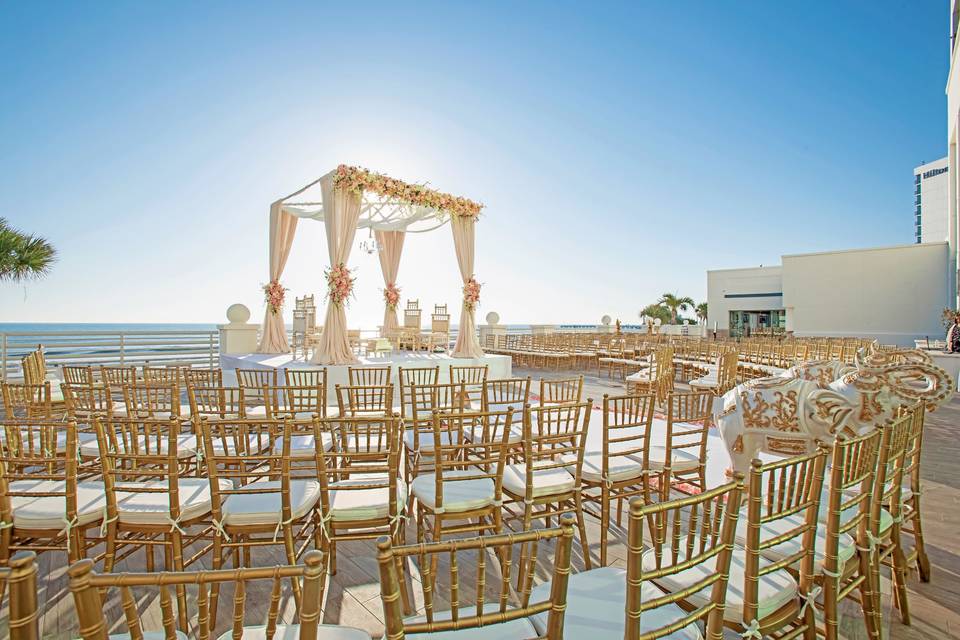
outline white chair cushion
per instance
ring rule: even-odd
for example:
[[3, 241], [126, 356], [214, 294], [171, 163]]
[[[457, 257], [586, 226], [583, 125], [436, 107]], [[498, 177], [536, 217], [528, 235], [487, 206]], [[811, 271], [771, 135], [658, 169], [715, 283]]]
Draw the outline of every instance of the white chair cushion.
[[[229, 526], [260, 525], [275, 525], [281, 520], [282, 502], [280, 490], [282, 482], [278, 481], [258, 480], [243, 487], [252, 490], [248, 493], [229, 494], [222, 504], [222, 524]], [[314, 480], [290, 480], [290, 499], [292, 518], [299, 519], [308, 513], [317, 503], [320, 497], [320, 483]], [[265, 489], [274, 491], [266, 493], [253, 493], [254, 489], [260, 490]]]
[[[465, 480], [455, 480], [459, 477], [475, 475], [482, 472], [464, 469], [445, 471], [443, 475], [443, 512], [460, 512], [483, 508], [491, 504], [495, 496], [495, 485], [492, 478], [477, 478]], [[435, 509], [436, 497], [435, 474], [424, 474], [416, 477], [411, 484], [411, 491], [421, 504], [431, 509]]]
[[[685, 471], [697, 469], [700, 463], [699, 457], [691, 453], [689, 449], [673, 449], [671, 452], [671, 469], [674, 471]], [[661, 445], [653, 445], [649, 447], [649, 467], [656, 470], [663, 469], [665, 465], [666, 453], [666, 447]]]
[[[559, 467], [550, 469], [534, 470], [532, 479], [533, 497], [537, 497], [567, 493], [575, 488], [575, 480], [567, 468]], [[525, 495], [527, 482], [525, 464], [514, 464], [505, 466], [503, 482], [503, 487], [513, 494], [521, 496]], [[570, 465], [569, 469], [573, 469], [573, 465]]]
[[[11, 496], [14, 526], [26, 529], [63, 529], [66, 524], [66, 502], [64, 496]], [[106, 499], [103, 482], [80, 482], [77, 486], [77, 525], [85, 525], [100, 521], [106, 507]], [[10, 492], [32, 491], [37, 492], [65, 492], [66, 481], [44, 480], [19, 480], [10, 483]]]
[[[785, 570], [779, 570], [761, 577], [758, 582], [758, 619], [771, 614], [798, 597], [798, 585], [794, 578]], [[725, 620], [733, 622], [742, 622], [745, 575], [744, 557], [746, 551], [741, 547], [735, 545], [730, 568], [724, 616]], [[657, 579], [658, 586], [672, 592], [687, 588], [702, 580], [712, 572], [712, 559], [709, 567], [704, 564], [696, 565], [678, 573]], [[694, 607], [704, 606], [710, 602], [712, 585], [691, 595], [686, 600]], [[647, 572], [656, 570], [655, 556], [652, 549], [642, 554], [642, 566]], [[668, 550], [666, 559], [671, 560]]]
[[[640, 477], [643, 473], [642, 460], [629, 455], [609, 456], [609, 481], [616, 482]], [[583, 480], [595, 483], [600, 483], [604, 481], [603, 474], [603, 451], [589, 451], [584, 454], [584, 458], [581, 475]], [[568, 469], [570, 473], [575, 472], [576, 457], [571, 455], [564, 455], [563, 460], [572, 464]]]
[[[315, 442], [315, 438], [313, 434], [300, 434], [291, 436], [290, 449], [290, 456], [296, 458], [304, 458], [313, 457], [316, 453]], [[332, 446], [332, 435], [328, 432], [321, 432], [321, 445], [324, 451], [329, 451]], [[274, 442], [274, 450], [277, 454], [282, 452], [283, 444], [282, 438]]]
[[[535, 627], [529, 618], [521, 618], [504, 623], [490, 624], [481, 627], [420, 634], [405, 634], [404, 638], [429, 638], [429, 640], [526, 640], [537, 637], [538, 633]], [[476, 615], [476, 605], [463, 607], [459, 611], [462, 618]], [[484, 613], [494, 613], [499, 611], [499, 605], [494, 603], [484, 605]], [[434, 612], [434, 621], [449, 619], [449, 612]], [[425, 622], [425, 616], [417, 616], [404, 620], [408, 622]], [[570, 638], [575, 637], [566, 635]]]
[[[614, 567], [604, 567], [571, 575], [568, 582], [566, 611], [564, 619], [564, 637], [594, 640], [620, 640], [625, 637], [626, 570]], [[677, 605], [665, 605], [645, 612], [640, 617], [640, 633], [643, 634], [684, 618], [685, 614]], [[672, 640], [698, 640], [702, 637], [696, 624], [691, 624], [662, 638]], [[641, 601], [649, 601], [663, 596], [664, 592], [651, 582], [643, 582], [641, 589]], [[536, 586], [531, 593], [531, 601], [549, 600], [551, 582]], [[540, 634], [546, 633], [548, 614], [543, 613], [532, 617], [532, 622]]]
[[51, 382], [50, 394], [50, 398], [51, 402], [56, 403], [64, 402], [64, 395], [62, 390], [60, 386], [61, 382], [57, 381], [58, 382]]
[[[317, 640], [369, 640], [370, 636], [367, 632], [351, 627], [336, 625], [321, 625], [317, 627]], [[298, 640], [300, 636], [300, 624], [292, 625], [277, 625], [272, 640]], [[266, 632], [266, 626], [244, 626], [240, 640], [264, 640]], [[232, 640], [232, 630], [227, 630], [217, 640]], [[163, 640], [161, 635], [157, 640]], [[144, 640], [148, 640], [145, 636]]]
[[[161, 631], [144, 631], [142, 634], [143, 640], [165, 640], [166, 634]], [[130, 633], [124, 633], [122, 634], [112, 634], [108, 636], [108, 640], [130, 640], [131, 638]], [[188, 637], [181, 631], [177, 630], [175, 633], [176, 640], [188, 640]]]
[[[127, 524], [158, 525], [170, 525], [169, 494], [165, 492], [133, 493], [118, 492], [118, 518], [120, 523]], [[209, 480], [202, 478], [179, 478], [178, 491], [180, 506], [180, 522], [185, 522], [211, 513], [211, 492]], [[163, 480], [137, 483], [118, 483], [117, 487], [125, 489], [134, 488], [166, 488], [169, 484]], [[233, 485], [227, 480], [220, 480], [221, 486], [227, 488]]]
[[[198, 446], [197, 438], [193, 435], [179, 435], [177, 438], [177, 459], [191, 458], [195, 456]], [[100, 457], [99, 446], [95, 436], [94, 435], [92, 442], [88, 441], [80, 446], [80, 454], [84, 457]], [[159, 453], [164, 454], [168, 451], [168, 442], [165, 437], [159, 444]], [[149, 441], [151, 449], [151, 453], [157, 453], [157, 440], [156, 436], [150, 436]], [[138, 440], [141, 444], [140, 453], [146, 453], [144, 446], [148, 438], [144, 436], [139, 436]], [[118, 445], [122, 445], [122, 440], [118, 437]]]
[[[404, 443], [408, 450], [412, 451], [417, 450], [422, 453], [434, 451], [434, 436], [433, 432], [420, 430], [416, 435], [418, 442], [415, 443], [415, 435], [413, 429], [404, 432]], [[441, 446], [449, 445], [451, 441], [450, 432], [441, 432]]]
[[[389, 493], [389, 487], [373, 487], [366, 489], [348, 489], [336, 490], [340, 487], [354, 486], [363, 486], [372, 482], [384, 482], [381, 479], [354, 477], [348, 480], [342, 480], [329, 485], [329, 501], [330, 511], [329, 516], [336, 521], [356, 521], [386, 518], [390, 516]], [[397, 480], [397, 512], [402, 511], [405, 505], [406, 497], [406, 485], [401, 478]]]
[[[768, 522], [761, 525], [760, 532], [761, 541], [770, 539], [785, 534], [803, 524], [804, 518], [798, 515], [794, 515]], [[802, 549], [802, 535], [761, 551], [761, 555], [765, 558], [772, 561], [778, 561], [796, 553]], [[855, 542], [851, 536], [844, 533], [839, 536], [838, 553], [839, 566], [842, 567], [855, 553]], [[826, 527], [818, 525], [815, 540], [815, 567], [818, 571], [823, 565], [826, 541]], [[735, 542], [742, 547], [746, 545], [746, 536], [748, 528], [746, 507], [741, 512], [738, 521]]]

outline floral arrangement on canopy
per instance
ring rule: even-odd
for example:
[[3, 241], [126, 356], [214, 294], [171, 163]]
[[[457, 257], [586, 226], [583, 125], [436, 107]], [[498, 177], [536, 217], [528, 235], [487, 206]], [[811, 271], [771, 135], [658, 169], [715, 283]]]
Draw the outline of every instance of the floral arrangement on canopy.
[[355, 279], [348, 268], [342, 262], [336, 266], [326, 271], [325, 271], [328, 287], [328, 296], [332, 303], [339, 306], [347, 302], [353, 292], [353, 288]]
[[465, 284], [463, 288], [464, 300], [468, 309], [474, 309], [479, 302], [481, 285], [476, 281], [474, 277], [471, 277]]
[[422, 185], [411, 184], [363, 168], [347, 165], [339, 165], [334, 176], [334, 186], [359, 195], [366, 190], [388, 198], [392, 198], [415, 205], [431, 208], [453, 215], [474, 218], [478, 217], [484, 205], [466, 198], [437, 191]]
[[284, 301], [287, 289], [281, 286], [278, 280], [273, 280], [263, 287], [265, 301], [269, 308], [272, 314], [277, 314], [281, 311]]
[[397, 305], [399, 304], [401, 292], [400, 288], [395, 285], [395, 283], [389, 283], [383, 291], [383, 294], [386, 305], [392, 310], [396, 309]]

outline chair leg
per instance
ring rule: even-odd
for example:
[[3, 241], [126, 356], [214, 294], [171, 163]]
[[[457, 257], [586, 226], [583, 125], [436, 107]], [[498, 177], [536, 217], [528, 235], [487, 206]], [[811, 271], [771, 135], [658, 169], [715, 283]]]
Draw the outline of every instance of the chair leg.
[[[293, 565], [297, 563], [295, 544], [293, 533], [293, 524], [283, 524], [282, 528], [283, 530], [284, 545], [288, 564]], [[294, 598], [298, 611], [301, 605], [301, 595], [300, 582], [298, 578], [294, 577], [291, 581]]]
[[580, 494], [576, 493], [574, 498], [576, 510], [577, 523], [579, 531], [580, 539], [583, 553], [585, 570], [591, 570], [591, 562], [589, 545], [586, 532], [585, 520], [582, 507], [582, 500]]
[[906, 583], [906, 579], [908, 571], [905, 557], [900, 542], [899, 525], [895, 524], [892, 534], [892, 539], [895, 546], [892, 556], [892, 562], [893, 566], [892, 571], [897, 607], [899, 610], [902, 623], [909, 626], [911, 621]]
[[608, 535], [610, 515], [610, 497], [609, 490], [604, 483], [601, 489], [601, 499], [600, 503], [601, 513], [601, 522], [600, 535], [601, 539], [600, 560], [600, 565], [603, 567], [607, 566], [608, 540]]
[[[217, 618], [217, 608], [219, 596], [219, 588], [220, 584], [217, 582], [212, 582], [210, 589], [210, 612], [209, 629], [212, 634], [215, 630]], [[223, 553], [221, 535], [218, 530], [214, 535], [212, 550], [212, 569], [215, 570], [222, 568], [223, 560]]]
[[[174, 571], [181, 572], [184, 570], [183, 561], [183, 543], [182, 536], [179, 530], [175, 529], [170, 533], [170, 547], [164, 547], [171, 552], [172, 568]], [[181, 584], [176, 586], [177, 601], [180, 629], [186, 632], [187, 628], [187, 607], [185, 586]]]
[[919, 578], [923, 582], [930, 582], [931, 578], [931, 570], [929, 560], [925, 548], [924, 536], [922, 526], [920, 504], [920, 497], [917, 493], [912, 498], [912, 512], [911, 523], [914, 540], [914, 545], [916, 556], [916, 561]]

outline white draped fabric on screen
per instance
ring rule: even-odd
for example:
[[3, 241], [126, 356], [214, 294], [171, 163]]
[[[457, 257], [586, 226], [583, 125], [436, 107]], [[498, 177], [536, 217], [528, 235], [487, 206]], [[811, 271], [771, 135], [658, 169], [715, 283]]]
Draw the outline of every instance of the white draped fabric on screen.
[[[348, 271], [350, 252], [358, 229], [373, 229], [380, 248], [380, 261], [385, 287], [395, 286], [405, 234], [431, 231], [451, 221], [459, 269], [465, 284], [474, 277], [474, 226], [482, 205], [464, 198], [438, 192], [421, 185], [407, 183], [359, 168], [340, 164], [338, 168], [271, 206], [270, 251], [270, 279], [279, 281], [291, 247], [298, 217], [324, 221], [331, 269], [343, 265]], [[335, 302], [332, 290], [327, 297], [327, 311], [322, 333], [312, 358], [312, 363], [340, 365], [358, 362], [350, 346], [347, 332], [346, 301]], [[454, 357], [472, 358], [484, 355], [475, 334], [475, 306], [464, 299]], [[290, 351], [281, 313], [273, 313], [268, 306], [259, 351], [265, 353], [286, 353]], [[385, 332], [398, 327], [396, 311], [386, 304], [383, 327]]]
[[[474, 277], [474, 258], [475, 218], [455, 216], [450, 220], [458, 263], [462, 279], [465, 285]], [[483, 357], [483, 353], [475, 332], [475, 307], [463, 299], [457, 341], [452, 355], [456, 357], [471, 358]]]
[[[400, 231], [388, 231], [376, 230], [375, 234], [376, 240], [380, 248], [379, 257], [385, 288], [396, 285], [401, 255], [406, 232]], [[383, 335], [388, 335], [399, 327], [396, 308], [385, 301], [385, 309], [382, 330]]]

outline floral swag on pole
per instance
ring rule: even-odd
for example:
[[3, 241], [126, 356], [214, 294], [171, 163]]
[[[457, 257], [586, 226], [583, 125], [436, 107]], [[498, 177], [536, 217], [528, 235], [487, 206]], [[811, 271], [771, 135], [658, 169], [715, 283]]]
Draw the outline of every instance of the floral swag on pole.
[[361, 168], [347, 165], [339, 165], [334, 176], [334, 186], [338, 189], [344, 189], [359, 196], [366, 190], [385, 197], [416, 205], [434, 209], [453, 215], [474, 218], [478, 217], [483, 205], [466, 198], [437, 191], [422, 185], [412, 184]]
[[331, 302], [338, 306], [345, 304], [352, 295], [355, 278], [351, 274], [350, 270], [342, 263], [341, 263], [325, 272], [329, 291], [328, 296]]
[[480, 298], [480, 292], [481, 286], [473, 276], [464, 284], [463, 291], [464, 301], [468, 309], [473, 310], [478, 305]]
[[395, 310], [400, 300], [400, 289], [393, 283], [388, 283], [386, 287], [383, 291], [383, 296], [386, 304], [391, 310]]
[[279, 314], [283, 305], [286, 293], [289, 289], [282, 287], [278, 280], [272, 280], [268, 284], [263, 286], [265, 301], [273, 315]]

